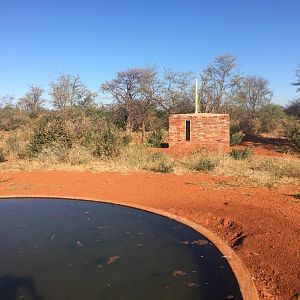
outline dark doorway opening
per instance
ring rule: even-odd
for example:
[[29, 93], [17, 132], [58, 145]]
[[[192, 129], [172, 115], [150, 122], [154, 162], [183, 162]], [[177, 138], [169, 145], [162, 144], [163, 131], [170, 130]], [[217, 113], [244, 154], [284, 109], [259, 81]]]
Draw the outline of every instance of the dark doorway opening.
[[190, 120], [186, 120], [186, 141], [190, 141], [190, 136], [191, 122]]

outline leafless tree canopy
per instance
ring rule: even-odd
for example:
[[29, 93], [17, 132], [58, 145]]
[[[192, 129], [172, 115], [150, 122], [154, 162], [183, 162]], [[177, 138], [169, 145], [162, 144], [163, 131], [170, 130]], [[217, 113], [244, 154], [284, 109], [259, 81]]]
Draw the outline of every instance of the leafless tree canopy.
[[57, 109], [64, 109], [70, 107], [79, 107], [86, 108], [94, 104], [95, 99], [97, 95], [96, 93], [90, 91], [82, 82], [79, 76], [75, 76], [66, 74], [62, 74], [57, 80], [50, 83], [50, 93], [49, 93], [52, 98], [52, 102], [53, 106]]
[[235, 72], [236, 64], [236, 59], [233, 55], [226, 54], [215, 58], [214, 62], [210, 65], [202, 72], [201, 77], [201, 84], [199, 93], [200, 103], [200, 110], [203, 112], [212, 112], [219, 113], [224, 111], [224, 104], [230, 99], [232, 90], [239, 80], [239, 75]]
[[192, 112], [194, 104], [193, 101], [193, 74], [190, 72], [176, 72], [169, 69], [164, 71], [163, 77], [161, 81], [160, 93], [157, 99], [157, 104], [168, 111], [169, 114], [176, 113], [183, 113]]
[[2, 96], [0, 99], [0, 108], [12, 106], [15, 99], [15, 97], [11, 95], [4, 95], [6, 96]]
[[45, 99], [41, 98], [44, 92], [44, 90], [37, 86], [31, 86], [29, 90], [25, 95], [24, 97], [20, 98], [17, 104], [17, 106], [29, 113], [31, 115], [37, 115], [39, 111], [41, 111], [45, 102]]
[[295, 117], [299, 120], [300, 120], [300, 98], [299, 98], [292, 100], [288, 105], [286, 108], [286, 112], [287, 114]]
[[248, 112], [251, 118], [255, 118], [259, 109], [265, 105], [270, 103], [272, 98], [272, 93], [269, 88], [269, 84], [268, 81], [260, 77], [252, 76], [248, 76], [241, 79], [240, 83], [239, 88], [235, 96], [235, 102], [242, 107]]

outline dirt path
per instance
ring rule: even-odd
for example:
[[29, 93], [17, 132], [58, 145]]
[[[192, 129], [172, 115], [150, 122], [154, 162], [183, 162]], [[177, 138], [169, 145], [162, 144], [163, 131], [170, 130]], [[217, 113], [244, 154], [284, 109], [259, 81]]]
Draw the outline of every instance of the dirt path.
[[126, 174], [58, 171], [43, 172], [0, 173], [0, 196], [17, 195], [55, 196], [91, 198], [96, 198], [126, 204], [137, 204], [167, 211], [184, 217], [202, 225], [213, 231], [226, 241], [237, 253], [242, 259], [252, 275], [261, 299], [299, 299], [295, 295], [300, 293], [300, 186], [291, 186], [278, 189], [256, 188], [235, 187], [232, 178], [202, 174], [177, 175], [171, 174]]

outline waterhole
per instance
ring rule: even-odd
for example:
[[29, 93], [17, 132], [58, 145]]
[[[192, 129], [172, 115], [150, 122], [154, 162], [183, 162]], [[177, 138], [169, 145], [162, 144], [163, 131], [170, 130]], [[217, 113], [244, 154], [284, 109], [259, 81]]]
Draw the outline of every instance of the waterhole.
[[236, 279], [226, 259], [210, 241], [194, 230], [171, 219], [136, 209], [115, 205], [87, 201], [52, 199], [38, 199], [1, 199], [0, 204], [0, 300], [65, 300], [138, 299], [205, 299], [209, 300], [228, 299], [242, 299]]

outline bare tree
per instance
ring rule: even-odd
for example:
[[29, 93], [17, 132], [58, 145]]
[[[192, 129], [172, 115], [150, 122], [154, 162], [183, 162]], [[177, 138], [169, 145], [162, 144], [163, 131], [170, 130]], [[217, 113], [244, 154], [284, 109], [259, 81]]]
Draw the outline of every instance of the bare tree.
[[298, 119], [300, 120], [300, 98], [296, 98], [298, 99], [295, 99], [291, 101], [290, 102], [286, 108], [286, 110], [285, 110], [287, 114], [293, 116]]
[[13, 104], [15, 100], [15, 97], [11, 95], [5, 95], [0, 98], [0, 108], [9, 107], [11, 107], [15, 104]]
[[42, 97], [43, 92], [44, 94], [44, 90], [37, 86], [31, 86], [29, 90], [25, 95], [24, 97], [20, 98], [17, 104], [17, 106], [28, 113], [30, 114], [28, 115], [34, 116], [38, 114], [43, 108], [43, 105], [45, 101]]
[[160, 83], [159, 91], [158, 96], [156, 100], [158, 104], [170, 114], [175, 113], [183, 113], [192, 112], [194, 105], [193, 101], [192, 86], [192, 80], [193, 74], [190, 72], [176, 72], [169, 69], [164, 71], [163, 77]]
[[200, 110], [203, 112], [212, 112], [219, 113], [223, 111], [223, 106], [226, 101], [230, 98], [233, 87], [239, 79], [239, 75], [234, 72], [236, 66], [236, 58], [230, 54], [226, 54], [215, 58], [214, 62], [210, 65], [202, 72], [201, 77], [202, 82], [199, 90], [200, 100]]
[[239, 90], [235, 96], [235, 100], [238, 105], [245, 109], [249, 117], [253, 119], [257, 117], [257, 113], [262, 107], [271, 102], [272, 97], [272, 93], [269, 88], [269, 84], [267, 80], [263, 78], [255, 76], [247, 76], [242, 79], [239, 88]]
[[89, 90], [82, 82], [79, 76], [75, 76], [66, 74], [62, 74], [57, 80], [50, 83], [50, 94], [52, 98], [52, 103], [54, 107], [58, 109], [63, 110], [67, 108], [72, 108], [76, 107], [87, 108], [94, 105], [97, 94]]
[[300, 92], [300, 66], [299, 64], [296, 70], [295, 69], [296, 81], [292, 83], [292, 85], [297, 86], [297, 92]]
[[116, 78], [101, 85], [102, 91], [111, 95], [114, 101], [123, 107], [127, 114], [126, 127], [127, 132], [132, 132], [134, 126], [139, 126], [141, 129], [144, 137], [145, 129], [145, 122], [149, 111], [155, 104], [155, 100], [157, 96], [158, 90], [157, 71], [153, 68], [148, 67], [146, 68], [139, 68], [129, 69], [125, 71], [122, 71], [117, 74]]

